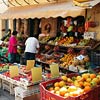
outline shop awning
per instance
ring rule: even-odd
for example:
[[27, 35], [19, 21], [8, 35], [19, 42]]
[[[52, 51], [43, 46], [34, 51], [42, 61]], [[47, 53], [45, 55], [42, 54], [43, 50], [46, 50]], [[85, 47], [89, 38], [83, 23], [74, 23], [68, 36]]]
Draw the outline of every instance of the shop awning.
[[[92, 0], [89, 2], [85, 2], [90, 5], [89, 7], [91, 8], [100, 3], [100, 0]], [[87, 6], [87, 8], [88, 8], [88, 7]]]
[[1, 14], [0, 18], [3, 19], [12, 19], [16, 18], [16, 19], [20, 18], [24, 19], [22, 18], [47, 18], [51, 17], [55, 18], [59, 16], [63, 17], [64, 18], [68, 16], [77, 17], [75, 16], [81, 15], [85, 15], [85, 9], [77, 6], [73, 5], [73, 2], [70, 0], [69, 1], [57, 3], [44, 4], [40, 5], [30, 5], [26, 6], [14, 7], [9, 8], [9, 9], [2, 14]]

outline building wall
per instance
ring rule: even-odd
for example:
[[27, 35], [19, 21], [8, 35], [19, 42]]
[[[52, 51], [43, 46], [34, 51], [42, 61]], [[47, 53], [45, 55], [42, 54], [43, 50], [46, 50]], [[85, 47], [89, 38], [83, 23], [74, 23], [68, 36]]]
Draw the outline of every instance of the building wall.
[[[3, 0], [0, 0], [0, 14], [1, 14], [7, 10], [9, 8], [1, 1]], [[5, 29], [5, 20], [1, 20], [0, 18], [0, 40], [1, 38], [4, 34], [2, 33], [2, 29]], [[4, 0], [6, 1], [8, 0]]]
[[99, 4], [92, 8], [93, 9], [88, 10], [88, 14], [87, 15], [88, 17], [91, 16], [91, 19], [89, 20], [94, 21], [97, 23], [97, 26], [93, 28], [89, 28], [89, 31], [96, 32], [96, 39], [99, 40], [100, 40], [100, 2]]

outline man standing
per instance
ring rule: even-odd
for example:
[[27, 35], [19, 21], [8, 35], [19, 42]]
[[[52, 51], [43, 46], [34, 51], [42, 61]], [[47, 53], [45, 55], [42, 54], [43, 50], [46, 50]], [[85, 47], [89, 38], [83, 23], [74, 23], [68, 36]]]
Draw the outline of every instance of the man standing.
[[28, 60], [35, 60], [35, 54], [38, 52], [39, 48], [39, 41], [37, 39], [36, 35], [30, 37], [26, 40], [25, 45], [25, 58], [26, 62]]

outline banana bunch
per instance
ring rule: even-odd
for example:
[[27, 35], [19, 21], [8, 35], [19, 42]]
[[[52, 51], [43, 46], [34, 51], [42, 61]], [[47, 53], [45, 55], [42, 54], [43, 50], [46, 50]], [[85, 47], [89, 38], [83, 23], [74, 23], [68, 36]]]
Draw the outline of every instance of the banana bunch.
[[87, 2], [91, 0], [73, 0], [73, 4], [76, 6], [85, 7], [89, 7], [89, 3], [85, 3], [83, 2]]

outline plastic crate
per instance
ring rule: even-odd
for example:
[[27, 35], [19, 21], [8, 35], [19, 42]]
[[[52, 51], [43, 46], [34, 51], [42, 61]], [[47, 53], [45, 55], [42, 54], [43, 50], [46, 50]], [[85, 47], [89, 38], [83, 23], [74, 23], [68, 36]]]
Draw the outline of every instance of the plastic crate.
[[66, 77], [70, 78], [75, 77], [79, 75], [79, 73], [71, 73], [66, 75], [68, 76]]
[[100, 100], [100, 84], [98, 87], [98, 100]]
[[40, 83], [40, 90], [41, 100], [98, 100], [98, 88], [97, 87], [88, 92], [81, 95], [80, 96], [72, 97], [65, 98], [61, 96], [57, 95], [53, 93], [52, 93], [46, 89], [46, 87], [51, 85], [58, 81], [60, 81], [60, 79], [54, 79], [56, 80], [52, 80], [45, 82]]

